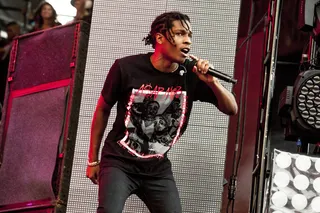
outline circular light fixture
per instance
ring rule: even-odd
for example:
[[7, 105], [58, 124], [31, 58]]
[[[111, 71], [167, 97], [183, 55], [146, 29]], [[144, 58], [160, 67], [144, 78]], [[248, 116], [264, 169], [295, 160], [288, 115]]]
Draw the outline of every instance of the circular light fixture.
[[279, 187], [283, 187], [281, 188], [288, 186], [289, 182], [290, 182], [290, 178], [288, 174], [285, 172], [277, 172], [274, 177], [274, 183]]
[[316, 178], [313, 182], [313, 186], [314, 190], [318, 193], [320, 193], [320, 177]]
[[279, 167], [283, 169], [287, 168], [291, 165], [292, 161], [292, 160], [289, 154], [288, 153], [283, 152], [279, 154], [278, 154], [276, 158], [276, 163]]
[[298, 175], [294, 178], [293, 183], [295, 188], [299, 190], [303, 190], [307, 189], [310, 183], [308, 177], [307, 177], [304, 175]]
[[308, 203], [307, 199], [304, 195], [300, 194], [295, 194], [292, 198], [291, 202], [293, 207], [298, 211], [300, 211], [306, 208]]
[[320, 173], [320, 159], [317, 159], [315, 163], [315, 167], [316, 171]]
[[294, 85], [293, 98], [293, 121], [295, 121], [299, 128], [307, 134], [320, 135], [320, 70], [309, 70], [304, 72], [300, 73], [296, 80]]
[[273, 204], [277, 207], [279, 208], [283, 207], [287, 204], [288, 200], [288, 199], [287, 195], [283, 192], [282, 191], [278, 191], [273, 194], [271, 199]]
[[310, 158], [306, 156], [301, 155], [299, 156], [298, 156], [295, 162], [296, 167], [301, 171], [307, 171], [311, 166], [311, 162]]
[[314, 212], [320, 212], [320, 197], [316, 197], [312, 200], [311, 204], [311, 208], [313, 211]]

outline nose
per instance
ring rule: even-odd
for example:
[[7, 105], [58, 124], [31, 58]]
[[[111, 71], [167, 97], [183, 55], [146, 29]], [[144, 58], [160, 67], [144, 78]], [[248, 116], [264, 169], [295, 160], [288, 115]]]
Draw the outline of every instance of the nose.
[[185, 35], [184, 43], [190, 45], [192, 44], [191, 37], [187, 35], [186, 37]]

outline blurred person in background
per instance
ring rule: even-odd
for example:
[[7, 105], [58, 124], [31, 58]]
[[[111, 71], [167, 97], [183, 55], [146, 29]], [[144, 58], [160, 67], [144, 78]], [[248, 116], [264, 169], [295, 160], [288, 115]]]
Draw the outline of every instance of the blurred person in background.
[[76, 8], [77, 12], [75, 18], [74, 16], [74, 21], [77, 21], [82, 20], [86, 22], [91, 23], [92, 13], [93, 4], [93, 0], [71, 0], [71, 4]]
[[8, 22], [10, 23], [6, 24], [6, 29], [7, 37], [5, 40], [1, 42], [0, 51], [0, 59], [3, 60], [9, 53], [10, 48], [11, 50], [11, 45], [13, 38], [21, 34], [21, 29], [19, 24], [15, 22]]
[[34, 27], [32, 31], [35, 31], [48, 29], [62, 24], [57, 21], [57, 14], [55, 10], [52, 5], [45, 1], [38, 6], [38, 7], [34, 14], [34, 18], [33, 19], [34, 23]]
[[8, 69], [10, 57], [10, 50], [11, 52], [13, 38], [20, 35], [21, 33], [21, 29], [19, 24], [15, 22], [11, 22], [7, 24], [6, 23], [7, 40], [6, 38], [2, 43], [0, 47], [0, 120], [1, 118], [1, 111], [3, 104], [6, 86], [6, 84]]

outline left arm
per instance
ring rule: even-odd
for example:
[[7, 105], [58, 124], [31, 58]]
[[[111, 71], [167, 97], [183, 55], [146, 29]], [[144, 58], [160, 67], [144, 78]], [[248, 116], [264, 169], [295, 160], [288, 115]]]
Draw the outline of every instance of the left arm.
[[190, 55], [191, 58], [197, 60], [196, 64], [193, 68], [193, 72], [196, 73], [200, 80], [204, 81], [211, 89], [215, 95], [217, 99], [217, 106], [220, 111], [228, 115], [233, 115], [237, 114], [238, 108], [235, 98], [231, 92], [230, 92], [225, 88], [221, 85], [218, 79], [206, 73], [209, 69], [210, 65], [208, 61], [206, 60], [198, 59], [194, 56]]
[[219, 81], [219, 80], [212, 76], [209, 76], [212, 78], [212, 82], [206, 82], [207, 84], [211, 89], [214, 93], [217, 99], [218, 103], [218, 105], [217, 106], [220, 111], [228, 115], [233, 115], [237, 114], [238, 108], [235, 98], [232, 93], [227, 90], [227, 89], [223, 87]]

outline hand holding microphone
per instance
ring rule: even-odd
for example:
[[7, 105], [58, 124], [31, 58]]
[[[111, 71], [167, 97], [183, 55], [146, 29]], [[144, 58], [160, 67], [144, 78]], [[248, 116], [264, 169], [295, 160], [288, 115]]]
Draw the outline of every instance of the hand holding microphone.
[[[213, 68], [213, 66], [209, 64], [210, 63], [206, 60], [200, 60], [196, 57], [192, 55], [190, 55], [188, 56], [192, 59], [186, 59], [186, 67], [189, 71], [190, 69], [192, 70], [199, 73], [203, 74], [204, 79], [200, 79], [207, 81], [207, 76], [205, 76], [205, 74], [209, 74], [211, 76], [215, 77], [224, 81], [233, 83], [233, 84], [237, 83], [237, 80], [232, 78], [232, 77]], [[196, 66], [197, 70], [193, 70]], [[201, 77], [199, 76], [199, 78], [203, 78]]]

